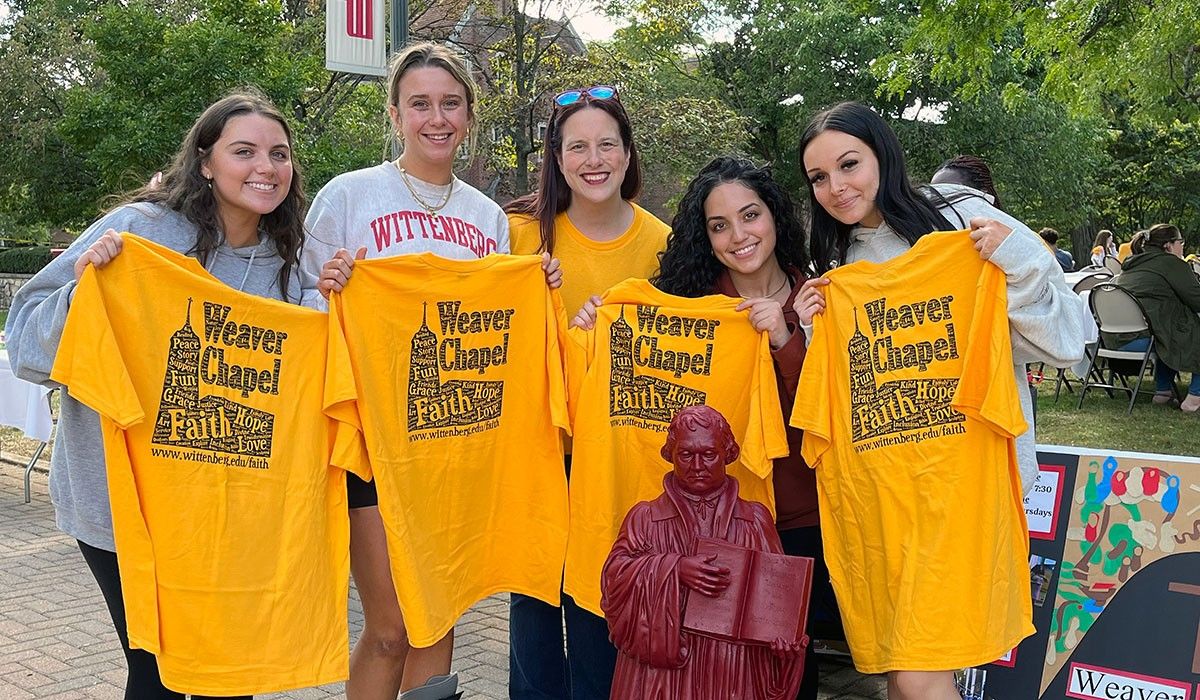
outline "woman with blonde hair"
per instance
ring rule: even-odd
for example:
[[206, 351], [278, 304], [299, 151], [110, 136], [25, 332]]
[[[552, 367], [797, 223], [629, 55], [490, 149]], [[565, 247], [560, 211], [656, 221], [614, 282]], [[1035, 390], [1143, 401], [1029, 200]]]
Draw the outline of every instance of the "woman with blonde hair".
[[[468, 260], [509, 251], [508, 222], [499, 205], [454, 175], [455, 158], [464, 142], [470, 144], [475, 127], [478, 90], [465, 59], [446, 46], [422, 42], [405, 48], [391, 59], [387, 80], [387, 113], [392, 127], [404, 150], [396, 160], [336, 176], [317, 194], [305, 223], [310, 237], [301, 260], [306, 305], [325, 309], [330, 292], [341, 291], [350, 278], [356, 259], [430, 252], [442, 257]], [[364, 610], [364, 630], [352, 653], [347, 695], [350, 700], [395, 700], [397, 692], [422, 686], [433, 677], [448, 674], [453, 653], [453, 631], [429, 648], [410, 647], [391, 574], [385, 531], [374, 483], [347, 475], [351, 530], [351, 570]], [[448, 221], [463, 235], [441, 236], [437, 229]], [[456, 679], [442, 679], [446, 689], [454, 687]]]

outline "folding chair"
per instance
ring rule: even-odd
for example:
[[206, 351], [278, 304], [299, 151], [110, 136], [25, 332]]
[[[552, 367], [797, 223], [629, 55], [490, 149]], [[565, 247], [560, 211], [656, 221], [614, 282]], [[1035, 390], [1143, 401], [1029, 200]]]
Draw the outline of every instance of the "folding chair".
[[[36, 448], [34, 453], [24, 468], [24, 502], [27, 504], [31, 502], [31, 477], [38, 460], [45, 449], [48, 445], [48, 441], [42, 441]], [[54, 392], [52, 391], [46, 394], [46, 400], [53, 415], [53, 404], [52, 397]], [[52, 421], [55, 426], [58, 420], [52, 416]]]
[[1077, 295], [1081, 295], [1084, 291], [1089, 291], [1097, 285], [1112, 279], [1114, 274], [1106, 270], [1101, 270], [1078, 280], [1072, 288]]
[[[1090, 356], [1089, 366], [1084, 378], [1077, 408], [1081, 408], [1086, 392], [1091, 388], [1104, 388], [1111, 396], [1114, 391], [1124, 391], [1131, 395], [1126, 415], [1131, 414], [1134, 403], [1140, 390], [1146, 370], [1156, 358], [1154, 347], [1155, 343], [1150, 322], [1141, 305], [1128, 291], [1112, 283], [1102, 283], [1090, 290], [1089, 305], [1098, 326], [1100, 337], [1095, 353]], [[1118, 334], [1129, 333], [1147, 333], [1151, 339], [1145, 351], [1111, 349], [1105, 346], [1104, 333]], [[1131, 387], [1125, 375], [1114, 368], [1113, 361], [1140, 362], [1135, 386]], [[1108, 369], [1108, 379], [1104, 382], [1102, 369], [1093, 376], [1096, 362], [1104, 360], [1104, 369]]]
[[1103, 261], [1103, 266], [1113, 274], [1119, 274], [1122, 270], [1121, 262], [1115, 257], [1106, 255]]

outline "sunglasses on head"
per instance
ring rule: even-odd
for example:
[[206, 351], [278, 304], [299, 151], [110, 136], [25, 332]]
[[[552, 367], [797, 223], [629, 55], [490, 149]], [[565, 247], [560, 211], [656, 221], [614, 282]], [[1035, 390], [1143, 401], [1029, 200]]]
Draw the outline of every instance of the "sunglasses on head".
[[615, 98], [617, 95], [617, 91], [615, 87], [604, 85], [598, 85], [583, 89], [573, 89], [564, 91], [555, 96], [554, 103], [559, 106], [565, 107], [587, 98], [599, 100], [606, 100]]

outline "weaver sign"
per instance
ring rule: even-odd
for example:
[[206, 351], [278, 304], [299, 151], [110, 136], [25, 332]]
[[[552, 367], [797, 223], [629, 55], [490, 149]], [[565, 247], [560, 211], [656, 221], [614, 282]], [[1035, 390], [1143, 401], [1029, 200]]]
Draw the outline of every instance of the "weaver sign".
[[377, 76], [386, 75], [384, 4], [387, 0], [327, 0], [326, 46], [326, 68], [335, 71]]

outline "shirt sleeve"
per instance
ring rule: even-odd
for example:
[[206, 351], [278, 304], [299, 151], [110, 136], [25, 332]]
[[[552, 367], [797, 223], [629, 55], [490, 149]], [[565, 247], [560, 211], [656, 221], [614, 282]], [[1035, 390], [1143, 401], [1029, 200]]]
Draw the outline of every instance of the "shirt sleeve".
[[330, 464], [370, 481], [372, 477], [358, 405], [358, 390], [349, 348], [345, 336], [343, 298], [341, 294], [335, 292], [331, 297], [328, 318], [328, 347], [325, 383], [324, 413], [332, 420], [333, 441]]
[[12, 302], [6, 325], [7, 350], [13, 371], [18, 378], [36, 384], [54, 386], [50, 374], [61, 339], [75, 288], [74, 265], [84, 252], [110, 228], [120, 231], [129, 229], [131, 214], [128, 206], [113, 211], [90, 226], [71, 245], [18, 290]]
[[816, 468], [832, 443], [832, 410], [828, 387], [830, 377], [829, 354], [826, 349], [826, 334], [823, 327], [828, 323], [827, 313], [813, 316], [813, 332], [800, 376], [792, 413], [789, 424], [804, 431], [801, 453], [803, 458], [810, 467]]
[[769, 342], [768, 334], [764, 331], [758, 334], [757, 360], [751, 381], [751, 398], [750, 413], [742, 451], [743, 461], [752, 472], [765, 479], [770, 476], [772, 468], [771, 460], [788, 454], [788, 447]]
[[498, 206], [496, 209], [496, 221], [495, 226], [497, 246], [497, 253], [507, 254], [511, 253], [510, 232], [509, 222], [507, 215]]
[[[142, 421], [144, 415], [109, 317], [99, 276], [121, 274], [115, 260], [102, 272], [89, 265], [75, 289], [50, 375], [52, 380], [66, 387], [73, 397], [108, 419], [123, 430]], [[122, 303], [118, 298], [113, 303]]]
[[985, 264], [982, 271], [972, 319], [965, 346], [962, 352], [963, 364], [960, 379], [952, 403], [953, 408], [988, 425], [991, 429], [1006, 437], [1014, 437], [1025, 432], [1028, 427], [1021, 410], [1015, 382], [1002, 379], [1011, 374], [1013, 365], [1006, 312], [1005, 285], [1002, 272], [992, 264]]
[[336, 184], [330, 183], [317, 194], [312, 203], [305, 220], [306, 235], [301, 255], [299, 269], [302, 293], [301, 304], [324, 312], [328, 307], [328, 303], [317, 288], [322, 265], [331, 259], [339, 248], [345, 247], [345, 205]]
[[1018, 363], [1045, 362], [1056, 367], [1068, 367], [1083, 358], [1084, 348], [1082, 321], [1084, 309], [1082, 300], [1066, 282], [1062, 268], [1041, 239], [1025, 224], [981, 200], [972, 199], [965, 212], [968, 218], [980, 216], [996, 219], [1013, 230], [992, 254], [990, 261], [1003, 271], [1007, 286], [1007, 305], [1013, 358]]
[[570, 435], [572, 428], [568, 406], [568, 394], [565, 367], [565, 360], [560, 343], [565, 341], [566, 317], [560, 293], [555, 289], [546, 294], [546, 363], [552, 424], [565, 429]]
[[565, 309], [560, 300], [556, 311], [559, 315], [558, 325], [560, 333], [560, 350], [563, 361], [570, 423], [572, 432], [576, 429], [575, 422], [578, 412], [580, 394], [585, 383], [591, 359], [594, 355], [596, 335], [599, 331], [602, 320], [597, 318], [597, 327], [591, 330], [584, 330], [580, 328], [568, 328]]

